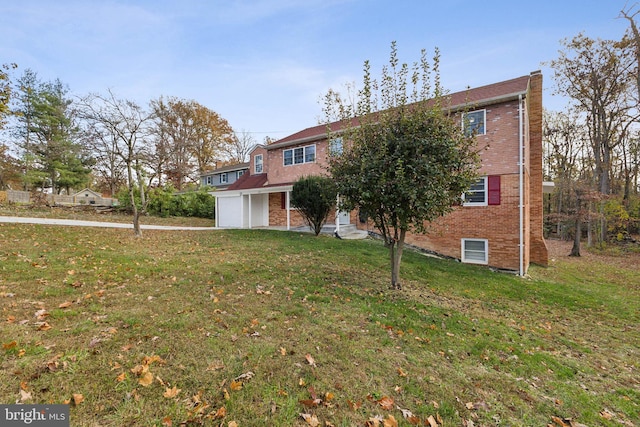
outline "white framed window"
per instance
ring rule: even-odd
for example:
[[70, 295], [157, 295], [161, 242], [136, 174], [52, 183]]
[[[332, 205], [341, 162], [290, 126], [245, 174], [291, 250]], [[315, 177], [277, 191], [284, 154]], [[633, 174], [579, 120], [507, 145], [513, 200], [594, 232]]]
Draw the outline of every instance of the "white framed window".
[[488, 239], [463, 239], [461, 241], [461, 259], [463, 263], [484, 264], [488, 264]]
[[237, 171], [236, 174], [236, 178], [240, 178], [245, 172], [245, 170], [239, 170], [241, 171]]
[[223, 184], [228, 183], [228, 175], [227, 173], [223, 173], [221, 174], [220, 175], [220, 183]]
[[212, 185], [212, 180], [213, 182], [212, 176], [206, 176], [206, 185]]
[[466, 135], [468, 136], [473, 135], [486, 135], [486, 109], [468, 112], [463, 114], [462, 119], [463, 122], [462, 125]]
[[256, 174], [262, 173], [263, 171], [263, 154], [259, 154], [254, 156], [254, 169]]
[[300, 147], [289, 149], [283, 151], [283, 162], [284, 166], [294, 165], [315, 162], [316, 154], [316, 145], [308, 145], [310, 146]]
[[487, 206], [487, 176], [479, 178], [476, 182], [475, 181], [467, 192], [463, 194], [463, 206]]

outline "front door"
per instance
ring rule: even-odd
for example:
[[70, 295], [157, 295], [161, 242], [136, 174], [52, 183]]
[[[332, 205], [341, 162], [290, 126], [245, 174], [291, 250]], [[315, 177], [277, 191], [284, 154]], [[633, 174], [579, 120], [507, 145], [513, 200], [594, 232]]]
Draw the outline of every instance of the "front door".
[[347, 211], [339, 211], [338, 217], [339, 225], [349, 225], [350, 223], [350, 213]]

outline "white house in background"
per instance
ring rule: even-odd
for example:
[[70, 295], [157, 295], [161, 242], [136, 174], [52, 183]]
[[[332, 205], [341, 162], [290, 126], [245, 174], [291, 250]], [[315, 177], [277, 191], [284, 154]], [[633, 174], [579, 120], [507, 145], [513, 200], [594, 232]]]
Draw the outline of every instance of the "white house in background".
[[200, 180], [201, 186], [207, 186], [212, 187], [218, 190], [222, 190], [227, 188], [234, 183], [244, 174], [248, 172], [249, 168], [249, 163], [242, 163], [238, 164], [226, 166], [209, 171], [201, 175]]

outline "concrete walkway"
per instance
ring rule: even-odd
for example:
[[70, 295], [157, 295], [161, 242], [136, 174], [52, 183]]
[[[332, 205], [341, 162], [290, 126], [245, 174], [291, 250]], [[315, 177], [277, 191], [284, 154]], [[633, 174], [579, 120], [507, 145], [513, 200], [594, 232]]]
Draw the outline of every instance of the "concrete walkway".
[[[51, 225], [72, 226], [91, 227], [116, 228], [133, 229], [133, 223], [120, 223], [64, 219], [39, 218], [29, 217], [18, 217], [0, 216], [0, 223], [11, 223], [34, 224]], [[155, 230], [216, 230], [216, 227], [199, 227], [177, 226], [148, 225], [142, 224], [140, 229]]]
[[[0, 216], [0, 223], [14, 223], [68, 226], [91, 227], [112, 228], [133, 229], [133, 223], [122, 223], [64, 219], [41, 218], [31, 217], [22, 217]], [[190, 231], [221, 230], [217, 227], [200, 227], [178, 226], [149, 225], [141, 224], [141, 229], [146, 230], [175, 230]], [[345, 240], [364, 239], [368, 237], [368, 232], [351, 227], [346, 229], [345, 232], [340, 233], [340, 238]], [[290, 231], [311, 233], [310, 227], [298, 227], [290, 229]], [[265, 229], [269, 229], [286, 230], [286, 227], [265, 227]], [[333, 229], [327, 229], [327, 231], [322, 231], [326, 234], [335, 234]]]

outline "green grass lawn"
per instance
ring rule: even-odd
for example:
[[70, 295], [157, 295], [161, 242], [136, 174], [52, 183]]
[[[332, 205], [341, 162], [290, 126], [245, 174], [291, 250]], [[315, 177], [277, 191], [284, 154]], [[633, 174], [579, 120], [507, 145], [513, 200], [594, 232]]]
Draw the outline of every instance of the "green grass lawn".
[[430, 425], [428, 420], [443, 426], [531, 426], [560, 425], [613, 426], [640, 424], [640, 314], [640, 255], [556, 257], [549, 268], [532, 267], [527, 279], [406, 251], [401, 269], [404, 291], [390, 291], [386, 249], [377, 240], [349, 241], [298, 233], [254, 230], [179, 232], [146, 230], [142, 239], [134, 238], [131, 230], [0, 224], [0, 403], [71, 403], [71, 426], [170, 426], [186, 425], [229, 426], [356, 426], [375, 425]]

